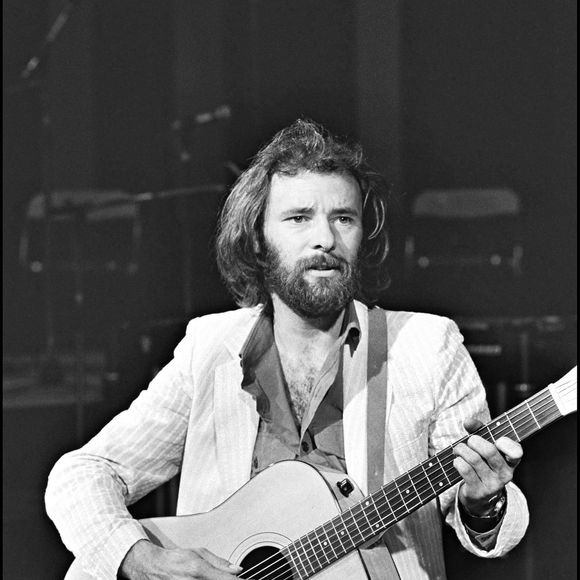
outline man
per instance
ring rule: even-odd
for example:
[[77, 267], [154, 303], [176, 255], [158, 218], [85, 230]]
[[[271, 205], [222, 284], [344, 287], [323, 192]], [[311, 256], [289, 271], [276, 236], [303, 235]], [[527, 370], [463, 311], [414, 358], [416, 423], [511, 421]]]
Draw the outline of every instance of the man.
[[[368, 168], [359, 149], [333, 137], [316, 124], [301, 119], [275, 136], [237, 181], [222, 211], [217, 243], [218, 262], [224, 279], [240, 306], [239, 310], [193, 319], [172, 360], [133, 403], [81, 449], [63, 456], [50, 474], [46, 497], [47, 510], [67, 546], [96, 578], [115, 578], [118, 572], [129, 578], [234, 578], [242, 569], [203, 548], [167, 550], [150, 542], [140, 524], [131, 518], [126, 507], [181, 471], [177, 514], [199, 513], [214, 508], [269, 464], [286, 459], [299, 459], [318, 466], [342, 471], [368, 493], [367, 465], [381, 460], [380, 483], [408, 470], [463, 437], [489, 419], [484, 390], [455, 324], [446, 318], [426, 314], [386, 311], [369, 306], [386, 282], [381, 267], [388, 249], [380, 178]], [[466, 549], [485, 558], [503, 555], [521, 540], [528, 523], [527, 501], [510, 479], [523, 454], [520, 444], [503, 437], [493, 444], [476, 435], [454, 448], [454, 463], [463, 481], [392, 527], [370, 553], [369, 568], [374, 579], [386, 577], [371, 559], [386, 544], [402, 579], [445, 578], [439, 509]], [[369, 336], [371, 320], [386, 322], [388, 349], [381, 355], [388, 371], [384, 393], [386, 426], [370, 444], [384, 442], [384, 457], [368, 457], [364, 426], [371, 408], [367, 371], [374, 338]]]

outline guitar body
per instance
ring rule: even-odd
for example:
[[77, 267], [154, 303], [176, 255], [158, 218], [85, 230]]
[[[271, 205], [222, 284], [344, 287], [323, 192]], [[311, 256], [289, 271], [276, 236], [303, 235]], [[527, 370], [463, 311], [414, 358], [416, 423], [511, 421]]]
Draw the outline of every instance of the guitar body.
[[[145, 519], [140, 521], [153, 543], [169, 548], [183, 548], [204, 547], [235, 564], [247, 569], [338, 514], [363, 498], [357, 487], [346, 499], [341, 495], [335, 483], [345, 478], [344, 474], [319, 471], [310, 465], [297, 461], [283, 461], [272, 466], [254, 478], [223, 503], [207, 513], [191, 515]], [[368, 576], [358, 549], [312, 576], [318, 580], [367, 580]], [[90, 576], [82, 572], [76, 560], [67, 573], [65, 580], [90, 580]], [[305, 580], [295, 575], [289, 574], [288, 580]], [[270, 580], [271, 575], [250, 577]], [[390, 560], [385, 562], [385, 570], [393, 565]], [[385, 576], [385, 580], [389, 580], [392, 576]]]

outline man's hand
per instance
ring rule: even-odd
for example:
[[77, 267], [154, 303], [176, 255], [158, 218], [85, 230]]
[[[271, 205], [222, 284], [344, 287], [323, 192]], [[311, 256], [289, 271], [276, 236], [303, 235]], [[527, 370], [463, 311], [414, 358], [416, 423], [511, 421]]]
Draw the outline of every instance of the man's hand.
[[[480, 517], [488, 515], [493, 507], [493, 499], [513, 477], [514, 470], [521, 460], [523, 454], [523, 450], [520, 444], [506, 437], [502, 437], [496, 440], [495, 444], [473, 434], [465, 443], [460, 443], [454, 448], [455, 458], [453, 464], [462, 477], [464, 481], [459, 490], [459, 499], [470, 514]], [[464, 426], [469, 433], [473, 433], [484, 424], [479, 421], [472, 419], [465, 421]]]
[[150, 580], [233, 580], [243, 571], [241, 567], [233, 565], [204, 548], [186, 549], [166, 549], [158, 546], [147, 540], [139, 540], [128, 552], [119, 569], [121, 576], [129, 579]]

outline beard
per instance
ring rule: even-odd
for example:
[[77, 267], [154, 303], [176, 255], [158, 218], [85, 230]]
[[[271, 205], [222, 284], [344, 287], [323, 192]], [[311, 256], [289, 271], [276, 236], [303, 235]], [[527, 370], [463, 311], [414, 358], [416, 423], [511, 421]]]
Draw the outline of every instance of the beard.
[[[327, 254], [299, 259], [291, 269], [284, 265], [278, 250], [266, 243], [264, 276], [266, 287], [270, 293], [276, 293], [285, 304], [302, 317], [307, 318], [318, 318], [338, 313], [353, 299], [359, 290], [360, 282], [360, 269], [357, 257], [352, 263], [344, 259]], [[311, 281], [306, 278], [306, 273], [309, 269], [334, 268], [338, 269], [337, 275], [327, 277], [318, 277]]]

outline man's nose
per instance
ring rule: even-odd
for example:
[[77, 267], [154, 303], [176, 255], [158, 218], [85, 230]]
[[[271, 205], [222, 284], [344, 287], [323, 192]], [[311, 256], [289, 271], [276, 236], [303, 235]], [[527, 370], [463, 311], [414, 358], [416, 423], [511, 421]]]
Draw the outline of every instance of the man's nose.
[[332, 225], [326, 218], [323, 219], [315, 220], [313, 224], [312, 238], [311, 239], [313, 248], [327, 252], [333, 250], [335, 247], [336, 239], [336, 235]]

